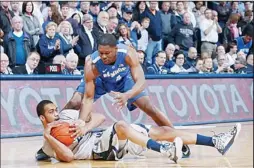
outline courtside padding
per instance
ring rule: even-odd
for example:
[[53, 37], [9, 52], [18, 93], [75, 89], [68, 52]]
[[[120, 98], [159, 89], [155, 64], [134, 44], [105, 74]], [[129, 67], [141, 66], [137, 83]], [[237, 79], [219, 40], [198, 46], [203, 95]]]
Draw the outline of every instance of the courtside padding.
[[[152, 103], [158, 107], [176, 126], [182, 126], [208, 124], [219, 123], [236, 122], [253, 121], [253, 74], [175, 74], [169, 75], [146, 75], [147, 87], [146, 91], [149, 93]], [[37, 116], [35, 108], [37, 103], [43, 99], [50, 99], [58, 105], [60, 110], [70, 98], [81, 80], [82, 76], [43, 75], [0, 75], [1, 85], [1, 138], [7, 138], [31, 136], [38, 136], [42, 135], [42, 126]], [[117, 111], [116, 107], [112, 106], [112, 97], [106, 95], [95, 103], [95, 110], [105, 115], [107, 119], [102, 127], [107, 126], [118, 120], [124, 120], [131, 123], [155, 124], [149, 117], [139, 110], [129, 112], [126, 108], [121, 111]]]

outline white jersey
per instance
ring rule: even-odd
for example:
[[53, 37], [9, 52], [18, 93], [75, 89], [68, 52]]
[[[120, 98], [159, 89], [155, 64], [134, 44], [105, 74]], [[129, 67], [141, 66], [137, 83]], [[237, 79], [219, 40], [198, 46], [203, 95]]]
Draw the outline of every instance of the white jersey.
[[[98, 132], [90, 132], [83, 136], [82, 139], [75, 140], [69, 147], [72, 151], [74, 155], [74, 159], [77, 160], [83, 159], [84, 160], [92, 159], [115, 160], [119, 160], [123, 158], [128, 152], [133, 155], [137, 155], [139, 156], [144, 154], [142, 153], [148, 149], [135, 144], [130, 141], [126, 140], [124, 143], [120, 143], [114, 129], [114, 125], [110, 125], [106, 130]], [[68, 122], [72, 122], [78, 119], [79, 112], [76, 110], [65, 110], [59, 113], [59, 117], [60, 115], [60, 120]], [[44, 144], [42, 148], [43, 150], [48, 156], [56, 158], [56, 155], [48, 142], [44, 139]], [[139, 125], [135, 124], [131, 124], [132, 127], [139, 132], [140, 132], [146, 136], [148, 136], [148, 131], [150, 128], [150, 126]]]
[[[92, 151], [94, 147], [96, 136], [96, 134], [91, 133], [87, 133], [89, 134], [84, 135], [82, 139], [76, 139], [69, 147], [69, 149], [71, 149], [74, 155], [74, 159], [76, 160], [83, 159], [91, 159], [92, 157]], [[60, 120], [62, 120], [68, 122], [72, 122], [78, 119], [79, 112], [76, 110], [65, 110], [59, 113]], [[54, 152], [49, 143], [45, 140], [42, 148], [43, 150], [48, 156], [56, 158], [56, 156]]]

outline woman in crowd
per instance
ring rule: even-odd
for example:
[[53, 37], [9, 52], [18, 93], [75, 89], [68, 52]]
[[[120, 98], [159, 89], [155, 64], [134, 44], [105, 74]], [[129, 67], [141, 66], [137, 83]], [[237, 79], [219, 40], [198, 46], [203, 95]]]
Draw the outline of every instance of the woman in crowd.
[[119, 35], [118, 42], [132, 47], [136, 49], [137, 49], [137, 45], [134, 41], [130, 36], [130, 31], [128, 27], [126, 27], [128, 26], [124, 24], [120, 24], [118, 28], [118, 31], [117, 31]]
[[22, 7], [22, 11], [23, 17], [22, 15], [23, 20], [24, 30], [28, 33], [33, 37], [34, 44], [36, 45], [38, 43], [39, 39], [39, 34], [40, 36], [43, 32], [42, 28], [39, 21], [37, 17], [33, 14], [34, 8], [33, 2], [23, 2]]
[[58, 27], [58, 30], [61, 42], [63, 54], [64, 55], [66, 56], [69, 53], [73, 53], [75, 48], [77, 50], [79, 46], [78, 46], [77, 42], [79, 39], [79, 37], [78, 36], [72, 37], [73, 31], [71, 24], [67, 21], [62, 21]]

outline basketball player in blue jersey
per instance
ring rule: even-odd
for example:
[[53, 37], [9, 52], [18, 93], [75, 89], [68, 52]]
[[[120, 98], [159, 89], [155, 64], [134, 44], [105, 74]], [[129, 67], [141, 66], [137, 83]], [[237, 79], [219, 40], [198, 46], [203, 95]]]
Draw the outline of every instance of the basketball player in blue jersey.
[[[241, 125], [237, 124], [229, 131], [225, 133], [221, 133], [212, 137], [202, 135], [183, 131], [164, 126], [157, 126], [138, 124], [128, 124], [123, 121], [116, 122], [104, 130], [91, 131], [92, 129], [98, 127], [105, 119], [104, 115], [97, 113], [91, 113], [90, 120], [86, 125], [87, 133], [83, 136], [78, 138], [68, 147], [61, 143], [50, 134], [52, 128], [60, 125], [63, 121], [71, 123], [79, 118], [79, 110], [74, 110], [66, 109], [58, 113], [56, 105], [48, 100], [42, 100], [36, 107], [38, 117], [40, 118], [44, 128], [43, 134], [44, 138], [44, 142], [40, 154], [37, 153], [36, 160], [45, 160], [51, 157], [55, 158], [61, 161], [69, 162], [73, 160], [85, 160], [89, 159], [98, 160], [120, 160], [128, 153], [140, 156], [148, 149], [161, 153], [176, 163], [182, 157], [182, 147], [183, 143], [190, 144], [203, 145], [213, 147], [219, 151], [223, 155], [227, 152], [234, 142], [241, 129]], [[161, 141], [175, 141], [173, 142], [157, 143], [156, 140]], [[40, 157], [42, 153], [44, 153], [44, 158]], [[70, 127], [70, 131], [75, 130]]]
[[[92, 111], [92, 106], [94, 102], [103, 95], [107, 93], [113, 93], [116, 103], [119, 108], [123, 108], [126, 104], [128, 108], [131, 111], [138, 107], [154, 120], [158, 126], [168, 126], [173, 128], [173, 124], [167, 118], [158, 108], [153, 105], [144, 89], [145, 89], [145, 78], [144, 73], [138, 59], [135, 49], [122, 44], [117, 45], [117, 41], [114, 35], [110, 34], [105, 34], [100, 37], [98, 44], [98, 51], [87, 57], [84, 69], [84, 81], [81, 82], [71, 100], [66, 105], [64, 109], [80, 109], [80, 120], [76, 123], [81, 126], [78, 127], [74, 136], [82, 136], [85, 132], [81, 130], [85, 128], [85, 121], [87, 121], [89, 115]], [[190, 154], [190, 150], [188, 146], [184, 144], [183, 149], [183, 153], [184, 157], [188, 157]]]

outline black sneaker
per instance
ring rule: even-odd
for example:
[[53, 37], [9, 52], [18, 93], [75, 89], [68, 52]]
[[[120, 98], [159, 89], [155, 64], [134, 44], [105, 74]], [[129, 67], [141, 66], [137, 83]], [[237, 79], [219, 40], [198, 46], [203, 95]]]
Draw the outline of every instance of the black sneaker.
[[183, 145], [182, 150], [182, 154], [183, 154], [182, 158], [189, 158], [190, 154], [191, 154], [190, 149], [188, 145]]
[[48, 160], [50, 157], [43, 152], [42, 148], [37, 152], [35, 157], [37, 161]]

